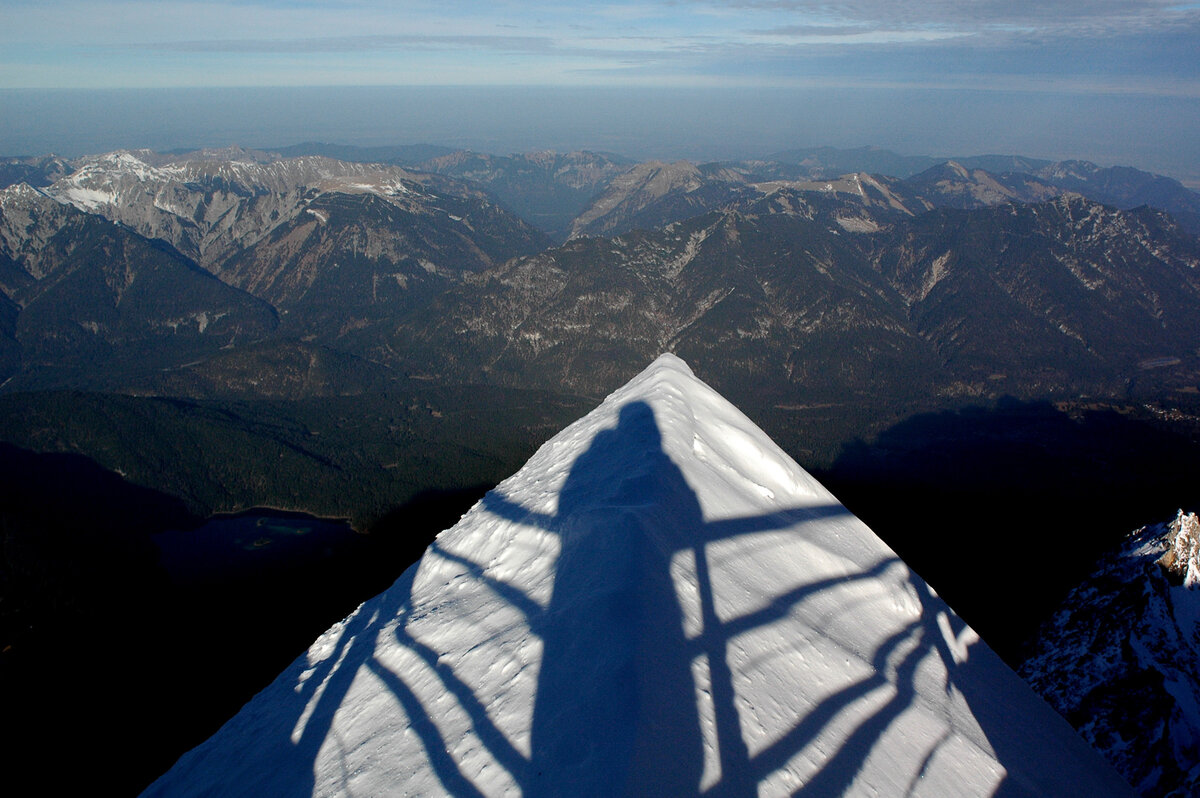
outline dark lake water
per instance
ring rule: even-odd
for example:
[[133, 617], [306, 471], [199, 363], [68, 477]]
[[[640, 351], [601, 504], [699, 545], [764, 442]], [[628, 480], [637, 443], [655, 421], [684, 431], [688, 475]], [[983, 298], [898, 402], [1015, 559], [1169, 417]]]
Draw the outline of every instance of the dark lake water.
[[346, 521], [264, 509], [255, 509], [236, 514], [214, 516], [195, 529], [166, 531], [153, 537], [160, 551], [160, 563], [174, 583], [183, 585], [212, 581], [226, 581], [317, 566], [323, 561], [331, 561], [364, 545], [364, 536], [355, 532]]

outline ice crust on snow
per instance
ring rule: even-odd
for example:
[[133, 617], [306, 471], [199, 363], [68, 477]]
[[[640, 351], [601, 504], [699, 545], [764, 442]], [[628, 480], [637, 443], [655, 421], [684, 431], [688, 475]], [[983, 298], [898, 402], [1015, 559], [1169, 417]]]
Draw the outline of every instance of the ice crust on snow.
[[335, 626], [218, 732], [151, 786], [147, 795], [788, 795], [871, 794], [876, 795], [1125, 794], [1128, 788], [896, 555], [742, 414], [693, 375], [681, 359], [665, 354], [589, 414], [558, 434], [450, 529], [394, 585]]

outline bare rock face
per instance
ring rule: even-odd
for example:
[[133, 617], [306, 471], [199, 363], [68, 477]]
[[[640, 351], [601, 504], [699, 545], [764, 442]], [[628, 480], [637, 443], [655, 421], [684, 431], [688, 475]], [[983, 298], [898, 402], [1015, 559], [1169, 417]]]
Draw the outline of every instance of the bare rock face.
[[[234, 149], [174, 155], [124, 150], [74, 161], [72, 172], [43, 187], [7, 188], [0, 239], [11, 262], [0, 262], [0, 332], [12, 338], [24, 299], [15, 293], [61, 265], [78, 240], [50, 245], [69, 210], [113, 223], [169, 260], [175, 256], [269, 306], [279, 319], [278, 334], [339, 350], [396, 371], [602, 394], [630, 376], [629, 367], [667, 349], [687, 355], [732, 396], [790, 406], [801, 389], [815, 402], [887, 395], [922, 396], [1148, 395], [1164, 387], [1194, 386], [1199, 370], [1200, 244], [1159, 211], [1119, 211], [1070, 194], [1039, 204], [1008, 203], [968, 209], [941, 207], [952, 194], [970, 205], [1026, 196], [1015, 181], [960, 164], [945, 164], [931, 185], [857, 172], [820, 180], [752, 164], [643, 163], [613, 177], [617, 163], [601, 155], [540, 153], [503, 159], [460, 152], [434, 160], [442, 175], [310, 155], [292, 158]], [[574, 237], [561, 246], [494, 200], [489, 185], [533, 202], [586, 192], [607, 185], [574, 220]], [[84, 329], [103, 327], [89, 309]], [[216, 307], [202, 318], [224, 318]]]
[[254, 243], [274, 227], [302, 212], [307, 184], [365, 170], [363, 166], [314, 157], [265, 164], [255, 160], [220, 160], [213, 158], [164, 162], [148, 153], [121, 151], [82, 160], [75, 171], [47, 188], [50, 194], [87, 212], [96, 213], [126, 225], [145, 237], [163, 240], [211, 271], [219, 272], [220, 262], [232, 252]]
[[[61, 228], [74, 210], [56, 201], [42, 190], [25, 183], [18, 183], [0, 191], [0, 247], [7, 256], [22, 263], [21, 271], [28, 273], [23, 278], [44, 276], [51, 266], [43, 263], [42, 253], [49, 241]], [[15, 273], [0, 277], [0, 289], [10, 292], [25, 281]]]
[[287, 158], [235, 149], [166, 156], [144, 151], [121, 151], [79, 160], [74, 171], [46, 188], [43, 196], [119, 224], [147, 239], [162, 241], [222, 281], [271, 304], [296, 326], [317, 325], [335, 335], [424, 300], [462, 273], [480, 270], [547, 246], [550, 239], [496, 204], [482, 191], [449, 177], [417, 173], [395, 166], [340, 161], [320, 156]]
[[1018, 173], [993, 174], [983, 169], [971, 169], [955, 161], [947, 161], [910, 178], [904, 183], [939, 207], [978, 208], [1010, 202], [1041, 202], [1060, 196], [1064, 190], [1028, 174]]
[[1184, 515], [1181, 511], [1177, 518], [1169, 525], [1166, 539], [1169, 548], [1158, 561], [1172, 583], [1184, 586], [1190, 590], [1200, 587], [1200, 523], [1195, 514]]
[[577, 216], [572, 225], [571, 236], [609, 234], [626, 231], [638, 227], [653, 227], [727, 205], [749, 188], [740, 177], [727, 174], [707, 175], [696, 165], [683, 161], [670, 164], [652, 161], [640, 164], [612, 180], [606, 190], [600, 194]]

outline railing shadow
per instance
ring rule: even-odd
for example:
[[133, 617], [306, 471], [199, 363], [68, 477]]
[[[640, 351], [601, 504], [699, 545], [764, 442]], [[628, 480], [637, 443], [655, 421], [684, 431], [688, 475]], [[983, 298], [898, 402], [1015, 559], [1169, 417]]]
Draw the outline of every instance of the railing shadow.
[[[556, 537], [559, 550], [548, 603], [491, 573], [486, 565], [437, 541], [427, 551], [428, 564], [442, 560], [500, 600], [542, 644], [527, 738], [503, 729], [473, 685], [410, 627], [413, 568], [377, 604], [369, 603], [345, 623], [335, 645], [298, 686], [301, 710], [290, 739], [300, 760], [312, 764], [288, 792], [311, 795], [319, 769], [328, 779], [328, 738], [353, 680], [364, 669], [380, 681], [402, 710], [442, 791], [462, 798], [485, 795], [491, 782], [480, 783], [450, 751], [441, 715], [420, 698], [431, 678], [442, 696], [450, 698], [491, 761], [526, 796], [656, 795], [737, 796], [756, 794], [772, 778], [770, 792], [807, 796], [843, 794], [861, 776], [882, 740], [907, 734], [898, 724], [923, 702], [983, 702], [980, 735], [952, 724], [904, 745], [921, 747], [919, 761], [905, 779], [913, 791], [946, 747], [975, 750], [985, 759], [1029, 756], [1028, 750], [1007, 752], [1003, 699], [980, 694], [969, 675], [967, 627], [886, 548], [856, 552], [854, 540], [830, 542], [827, 521], [854, 520], [835, 502], [733, 519], [705, 520], [700, 500], [665, 451], [650, 405], [638, 401], [622, 407], [617, 427], [599, 432], [570, 468], [554, 513], [523, 507], [494, 490], [481, 503], [491, 515]], [[783, 695], [775, 715], [746, 703], [749, 673], [770, 657], [804, 657], [813, 641], [762, 636], [780, 650], [752, 650], [751, 637], [799, 613], [826, 653], [845, 654], [846, 667], [811, 670], [830, 686], [804, 690], [810, 702], [800, 710]], [[814, 578], [749, 606], [736, 595], [726, 576], [731, 540], [762, 533], [781, 546], [797, 542], [845, 567], [813, 571]], [[886, 629], [868, 629], [860, 640], [852, 632], [860, 606], [887, 599], [905, 604]], [[381, 652], [398, 647], [424, 669], [421, 690]], [[1000, 793], [1011, 787], [1002, 772], [989, 784]], [[802, 667], [787, 667], [788, 678], [811, 677]], [[994, 721], [1000, 743], [989, 746]], [[883, 581], [895, 595], [880, 594]], [[931, 716], [948, 713], [939, 703]]]

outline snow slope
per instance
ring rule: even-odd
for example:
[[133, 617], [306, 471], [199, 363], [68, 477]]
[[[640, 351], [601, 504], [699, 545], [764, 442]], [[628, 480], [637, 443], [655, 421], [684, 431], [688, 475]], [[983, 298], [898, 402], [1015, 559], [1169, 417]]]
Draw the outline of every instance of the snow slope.
[[146, 795], [803, 795], [1125, 794], [1128, 788], [894, 553], [734, 407], [693, 376], [682, 360], [666, 354], [594, 410], [546, 443], [522, 469], [491, 492], [392, 586], [329, 631], [210, 740], [187, 754]]

